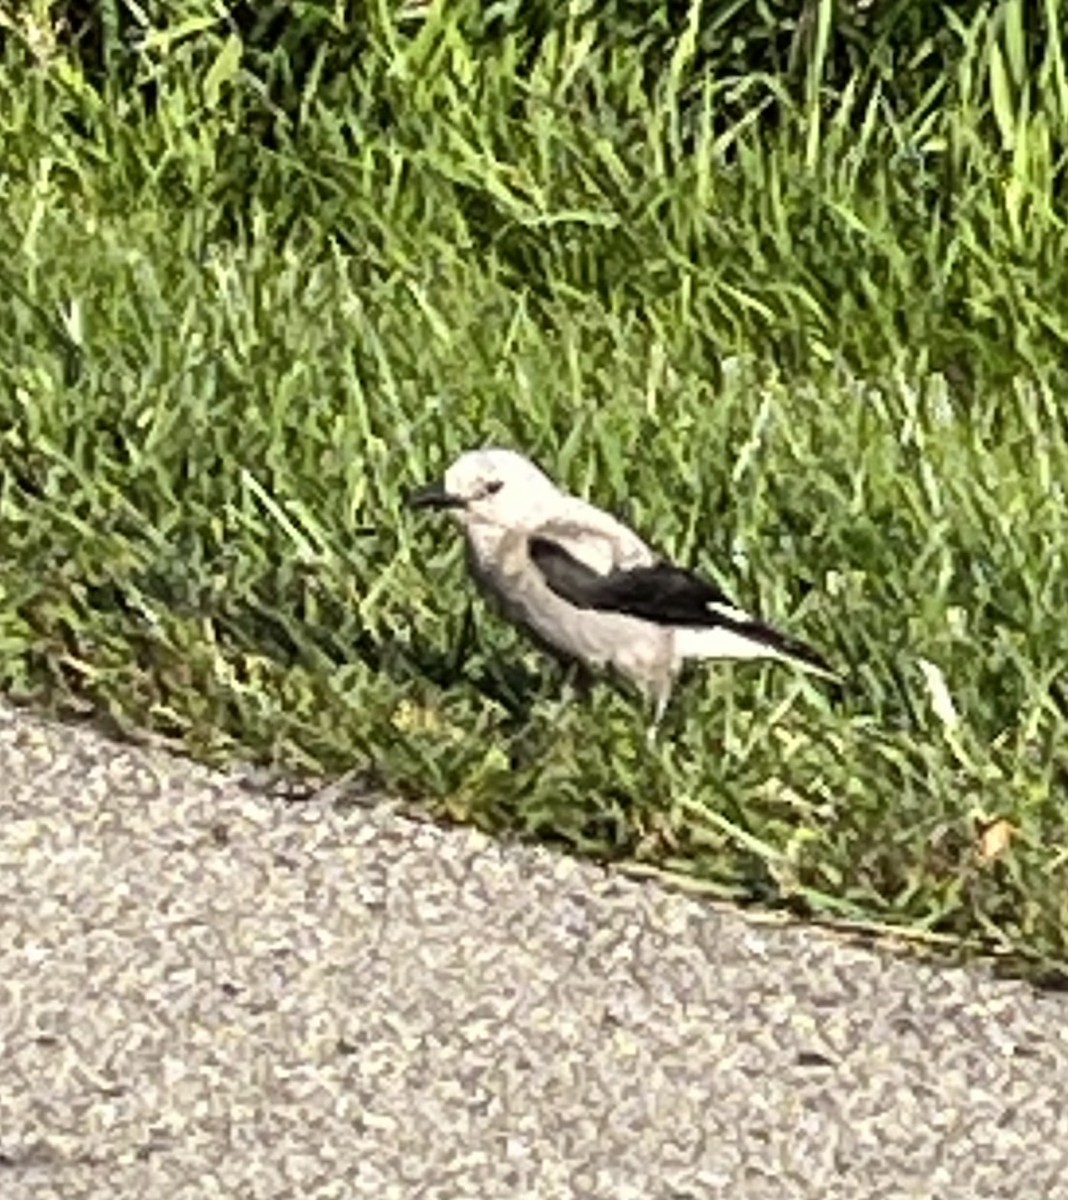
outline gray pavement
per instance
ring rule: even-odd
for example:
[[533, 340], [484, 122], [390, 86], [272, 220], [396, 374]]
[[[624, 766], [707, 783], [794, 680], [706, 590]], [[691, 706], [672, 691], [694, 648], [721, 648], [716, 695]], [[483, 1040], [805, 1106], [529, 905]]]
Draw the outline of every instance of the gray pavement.
[[767, 923], [539, 850], [498, 846], [478, 834], [411, 822], [385, 804], [344, 808], [324, 798], [288, 803], [158, 752], [129, 748], [0, 707], [0, 1196], [5, 1200], [231, 1197], [481, 1198], [647, 1200], [915, 1197], [1068, 1198], [1068, 1038], [1064, 1000], [973, 972], [939, 969], [858, 947], [828, 933]]

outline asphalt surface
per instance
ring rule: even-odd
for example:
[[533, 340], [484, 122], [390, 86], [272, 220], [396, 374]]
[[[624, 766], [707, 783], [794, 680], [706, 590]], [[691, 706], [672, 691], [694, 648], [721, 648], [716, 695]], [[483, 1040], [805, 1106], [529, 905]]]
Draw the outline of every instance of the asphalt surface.
[[1068, 1196], [1068, 1031], [1064, 999], [961, 970], [939, 969], [854, 946], [828, 933], [765, 923], [539, 850], [498, 846], [478, 834], [411, 822], [383, 803], [351, 808], [322, 797], [295, 804], [171, 758], [0, 709], [0, 1196], [7, 1200], [222, 1197], [479, 1198], [653, 1200], [909, 1197], [1054, 1199]]

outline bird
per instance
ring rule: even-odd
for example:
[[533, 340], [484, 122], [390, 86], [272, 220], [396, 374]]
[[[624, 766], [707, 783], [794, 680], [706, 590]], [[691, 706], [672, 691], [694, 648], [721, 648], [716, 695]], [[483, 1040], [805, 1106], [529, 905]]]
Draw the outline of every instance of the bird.
[[491, 447], [464, 451], [447, 469], [443, 478], [414, 490], [407, 499], [413, 509], [439, 509], [449, 514], [465, 536], [467, 567], [479, 590], [511, 621], [554, 657], [596, 673], [611, 672], [633, 685], [653, 707], [651, 736], [660, 724], [682, 666], [689, 660], [770, 660], [791, 665], [838, 684], [840, 676], [820, 652], [741, 609], [712, 581], [657, 554], [639, 534], [608, 512], [558, 487], [532, 460], [509, 448]]

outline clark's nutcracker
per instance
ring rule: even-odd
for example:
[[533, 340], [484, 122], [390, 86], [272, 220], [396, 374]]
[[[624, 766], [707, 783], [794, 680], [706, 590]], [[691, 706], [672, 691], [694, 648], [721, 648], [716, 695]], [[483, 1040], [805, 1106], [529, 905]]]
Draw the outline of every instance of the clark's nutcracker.
[[818, 652], [735, 607], [716, 585], [658, 556], [635, 532], [604, 511], [560, 489], [530, 461], [512, 450], [491, 448], [463, 453], [448, 469], [443, 480], [415, 491], [408, 502], [414, 507], [447, 509], [465, 533], [468, 565], [474, 579], [511, 620], [557, 657], [593, 669], [612, 669], [638, 687], [654, 705], [653, 729], [659, 723], [682, 665], [686, 659], [769, 659], [788, 663], [834, 681], [838, 676]]

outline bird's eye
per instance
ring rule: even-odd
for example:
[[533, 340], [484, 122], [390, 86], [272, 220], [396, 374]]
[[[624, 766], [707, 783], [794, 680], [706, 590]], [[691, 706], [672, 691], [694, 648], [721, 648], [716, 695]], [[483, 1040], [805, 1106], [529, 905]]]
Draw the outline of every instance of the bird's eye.
[[487, 482], [484, 488], [484, 495], [493, 495], [499, 492], [503, 486], [503, 480], [492, 480], [494, 481]]

